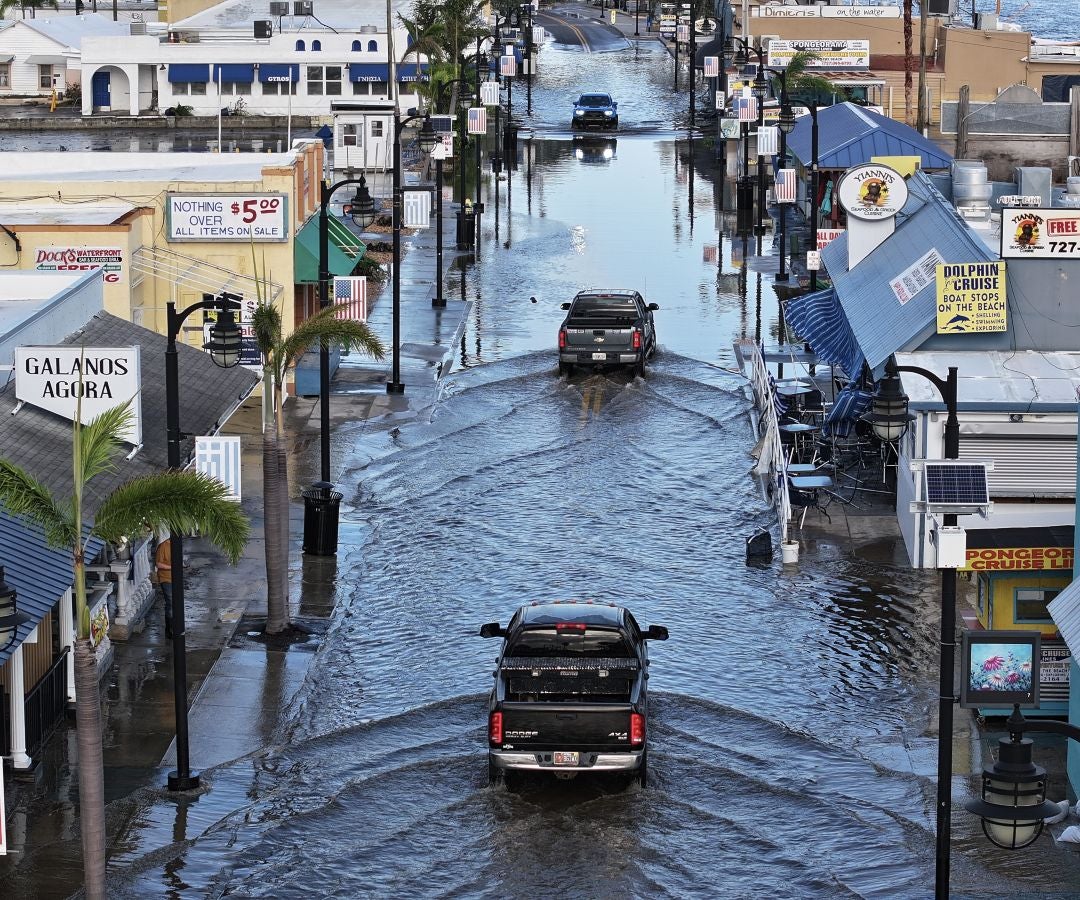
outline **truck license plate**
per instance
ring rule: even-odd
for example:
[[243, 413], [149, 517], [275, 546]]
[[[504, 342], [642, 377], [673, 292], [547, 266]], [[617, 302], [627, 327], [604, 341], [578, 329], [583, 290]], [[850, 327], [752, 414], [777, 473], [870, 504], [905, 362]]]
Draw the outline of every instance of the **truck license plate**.
[[600, 352], [592, 352], [592, 360], [606, 360], [608, 354]]
[[575, 751], [557, 751], [553, 753], [553, 762], [555, 766], [577, 766], [579, 763], [579, 752]]

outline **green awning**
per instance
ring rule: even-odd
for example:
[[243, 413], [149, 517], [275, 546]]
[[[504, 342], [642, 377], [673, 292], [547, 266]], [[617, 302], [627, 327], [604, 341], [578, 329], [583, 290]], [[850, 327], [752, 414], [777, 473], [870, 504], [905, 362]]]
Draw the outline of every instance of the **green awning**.
[[339, 220], [331, 216], [328, 220], [328, 234], [331, 241], [336, 244], [344, 253], [356, 262], [363, 256], [366, 245]]
[[[319, 272], [319, 238], [318, 217], [316, 214], [300, 228], [294, 239], [294, 279], [295, 283], [317, 284]], [[359, 257], [352, 257], [341, 249], [330, 230], [329, 234], [331, 239], [328, 243], [328, 271], [331, 276], [351, 276]]]

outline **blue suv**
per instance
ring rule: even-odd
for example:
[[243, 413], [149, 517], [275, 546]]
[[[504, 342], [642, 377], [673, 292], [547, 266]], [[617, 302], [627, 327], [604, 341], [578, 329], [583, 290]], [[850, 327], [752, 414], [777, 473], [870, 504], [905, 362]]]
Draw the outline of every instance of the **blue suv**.
[[580, 96], [574, 105], [574, 110], [571, 125], [572, 129], [582, 129], [595, 128], [613, 130], [618, 127], [618, 110], [617, 103], [607, 93], [588, 93]]

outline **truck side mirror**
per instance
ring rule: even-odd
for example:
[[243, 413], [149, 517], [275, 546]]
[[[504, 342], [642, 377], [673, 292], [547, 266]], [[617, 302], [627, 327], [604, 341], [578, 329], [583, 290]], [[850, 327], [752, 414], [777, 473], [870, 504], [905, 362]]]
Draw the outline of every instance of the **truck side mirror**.
[[493, 622], [482, 625], [479, 633], [482, 638], [500, 637], [505, 635], [504, 631], [498, 622]]
[[667, 641], [669, 636], [667, 627], [656, 625], [651, 625], [644, 635], [645, 640], [656, 640]]
[[660, 307], [658, 303], [653, 302], [648, 304], [648, 309], [655, 311], [660, 309]]
[[565, 310], [569, 310], [571, 306], [571, 302], [565, 302], [561, 304], [561, 309]]

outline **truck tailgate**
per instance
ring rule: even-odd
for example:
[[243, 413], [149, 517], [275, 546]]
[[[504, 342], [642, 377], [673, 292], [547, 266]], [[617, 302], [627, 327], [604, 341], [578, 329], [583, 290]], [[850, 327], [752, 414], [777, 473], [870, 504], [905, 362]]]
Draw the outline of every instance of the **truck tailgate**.
[[629, 750], [630, 717], [633, 709], [629, 703], [581, 703], [503, 702], [499, 708], [503, 715], [503, 748], [519, 750]]
[[574, 351], [605, 351], [609, 352], [628, 351], [632, 349], [633, 333], [633, 327], [590, 327], [586, 328], [568, 327], [566, 331], [567, 337], [567, 349]]

